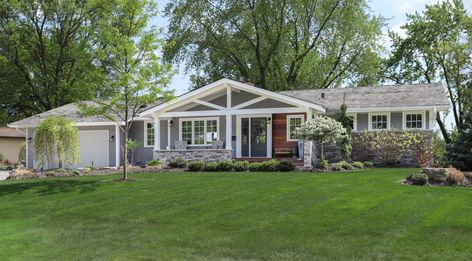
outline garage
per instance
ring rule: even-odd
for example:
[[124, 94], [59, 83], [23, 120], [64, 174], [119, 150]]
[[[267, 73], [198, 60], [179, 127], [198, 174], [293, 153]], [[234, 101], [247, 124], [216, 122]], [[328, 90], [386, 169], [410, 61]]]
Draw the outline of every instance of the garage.
[[77, 167], [95, 166], [94, 167], [109, 167], [109, 130], [79, 130], [79, 144], [80, 162]]

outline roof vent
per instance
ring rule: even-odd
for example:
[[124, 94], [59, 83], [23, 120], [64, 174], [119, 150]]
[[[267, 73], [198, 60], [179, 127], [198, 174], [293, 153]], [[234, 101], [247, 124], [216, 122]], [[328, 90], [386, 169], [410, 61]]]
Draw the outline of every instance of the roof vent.
[[321, 98], [324, 99], [325, 99], [325, 93], [321, 93]]

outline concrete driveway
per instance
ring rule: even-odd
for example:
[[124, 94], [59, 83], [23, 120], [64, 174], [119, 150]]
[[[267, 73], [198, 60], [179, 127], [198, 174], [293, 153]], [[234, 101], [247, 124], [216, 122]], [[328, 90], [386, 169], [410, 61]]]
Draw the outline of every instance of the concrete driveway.
[[0, 171], [0, 180], [5, 180], [9, 175], [9, 171]]

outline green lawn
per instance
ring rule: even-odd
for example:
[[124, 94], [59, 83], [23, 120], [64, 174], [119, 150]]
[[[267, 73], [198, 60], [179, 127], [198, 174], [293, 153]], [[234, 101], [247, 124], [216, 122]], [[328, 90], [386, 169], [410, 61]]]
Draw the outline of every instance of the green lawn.
[[211, 173], [147, 174], [131, 175], [137, 182], [125, 183], [112, 182], [119, 176], [82, 177], [0, 182], [0, 260], [143, 260], [302, 260], [351, 259], [470, 260], [472, 253], [472, 188], [428, 187], [405, 186], [398, 182], [413, 169], [368, 169], [370, 170], [331, 174], [305, 173]]

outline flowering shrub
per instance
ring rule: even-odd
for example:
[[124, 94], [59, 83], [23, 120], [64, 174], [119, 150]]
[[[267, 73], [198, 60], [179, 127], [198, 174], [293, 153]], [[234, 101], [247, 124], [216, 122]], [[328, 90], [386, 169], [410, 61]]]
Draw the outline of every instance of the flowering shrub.
[[324, 152], [323, 147], [325, 142], [335, 142], [340, 139], [348, 133], [341, 123], [331, 118], [324, 116], [318, 116], [314, 119], [304, 123], [299, 127], [295, 129], [295, 134], [297, 138], [305, 140], [314, 141], [319, 141], [321, 144], [321, 160], [324, 160]]
[[379, 130], [377, 131], [365, 131], [361, 132], [358, 136], [359, 142], [367, 146], [370, 151], [375, 151], [382, 165], [396, 165], [405, 153], [409, 147], [410, 143], [405, 131], [399, 131]]
[[406, 140], [409, 144], [410, 148], [412, 151], [412, 155], [416, 162], [418, 166], [422, 167], [426, 167], [432, 164], [433, 156], [433, 136], [428, 133], [429, 132], [423, 131], [409, 131], [404, 133]]

